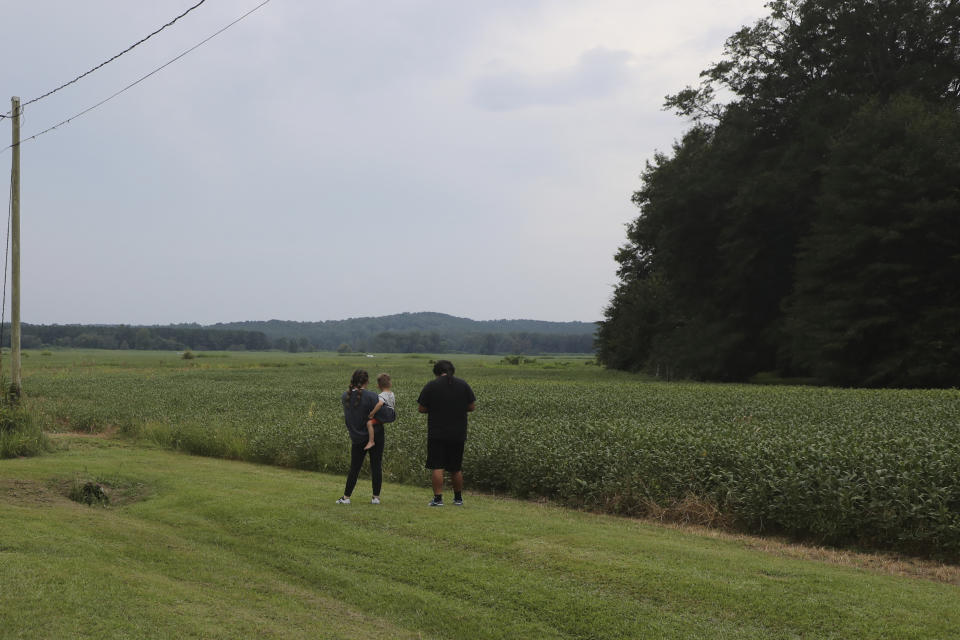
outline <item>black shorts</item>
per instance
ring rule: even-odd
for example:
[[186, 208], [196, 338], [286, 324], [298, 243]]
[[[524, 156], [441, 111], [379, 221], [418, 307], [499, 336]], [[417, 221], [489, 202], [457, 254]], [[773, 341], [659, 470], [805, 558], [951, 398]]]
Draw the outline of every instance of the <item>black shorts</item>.
[[450, 472], [457, 472], [462, 470], [462, 464], [465, 442], [461, 441], [451, 441], [428, 438], [427, 445], [427, 450], [426, 469], [443, 469]]

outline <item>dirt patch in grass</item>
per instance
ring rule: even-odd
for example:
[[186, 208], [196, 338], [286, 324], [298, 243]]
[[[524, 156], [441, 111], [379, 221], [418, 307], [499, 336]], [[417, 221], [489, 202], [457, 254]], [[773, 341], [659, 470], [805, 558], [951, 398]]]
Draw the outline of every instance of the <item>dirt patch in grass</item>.
[[58, 478], [51, 480], [57, 494], [79, 503], [85, 503], [92, 506], [115, 507], [121, 507], [141, 501], [149, 497], [153, 492], [152, 486], [134, 479], [113, 477], [103, 478], [90, 476], [86, 474], [76, 474], [70, 478]]
[[0, 479], [0, 499], [7, 503], [22, 506], [36, 506], [41, 505], [46, 506], [62, 501], [63, 497], [51, 487], [41, 483], [23, 480], [9, 479]]
[[121, 507], [147, 499], [153, 494], [153, 488], [145, 483], [129, 479], [106, 479], [94, 478], [81, 473], [69, 478], [59, 477], [42, 482], [25, 480], [0, 478], [0, 501], [19, 506], [51, 506], [63, 503], [70, 499], [71, 493], [77, 494], [78, 489], [90, 484], [98, 486], [106, 497], [106, 501], [102, 506], [111, 507]]

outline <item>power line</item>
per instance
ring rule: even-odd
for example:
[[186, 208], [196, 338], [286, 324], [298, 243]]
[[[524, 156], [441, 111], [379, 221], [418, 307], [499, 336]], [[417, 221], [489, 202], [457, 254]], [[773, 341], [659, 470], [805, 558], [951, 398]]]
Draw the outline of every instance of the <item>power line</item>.
[[[145, 80], [193, 51], [227, 30], [270, 2], [272, 0], [265, 0], [252, 9], [224, 27], [162, 65], [121, 89], [110, 96], [74, 115], [46, 129], [21, 140], [20, 144], [33, 140], [70, 122], [101, 106]], [[10, 145], [0, 151], [6, 151], [14, 146]]]
[[[206, 0], [201, 0], [167, 23], [119, 53], [82, 74], [52, 90], [47, 92], [40, 96], [24, 102], [22, 106], [25, 107], [49, 96], [74, 83], [96, 71], [104, 66], [117, 59], [172, 25], [185, 16], [206, 2]], [[2, 117], [9, 117], [5, 115]]]

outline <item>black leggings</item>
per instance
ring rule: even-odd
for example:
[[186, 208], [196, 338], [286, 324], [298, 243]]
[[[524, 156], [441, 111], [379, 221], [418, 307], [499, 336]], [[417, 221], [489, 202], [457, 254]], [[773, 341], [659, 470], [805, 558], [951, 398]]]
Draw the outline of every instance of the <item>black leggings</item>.
[[372, 491], [374, 496], [379, 496], [382, 484], [382, 463], [384, 447], [384, 434], [382, 429], [375, 429], [375, 445], [368, 450], [364, 449], [368, 441], [364, 440], [360, 443], [352, 443], [351, 450], [351, 466], [346, 481], [344, 496], [350, 497], [356, 484], [365, 456], [369, 451], [370, 457], [370, 468], [372, 483]]

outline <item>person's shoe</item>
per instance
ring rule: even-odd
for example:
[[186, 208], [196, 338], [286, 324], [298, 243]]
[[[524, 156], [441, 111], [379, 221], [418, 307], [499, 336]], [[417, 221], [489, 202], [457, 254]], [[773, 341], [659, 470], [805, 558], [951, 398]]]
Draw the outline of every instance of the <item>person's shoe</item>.
[[433, 498], [428, 504], [428, 506], [433, 507], [440, 507], [444, 506], [442, 499]]
[[339, 498], [336, 502], [336, 504], [351, 504], [351, 501], [349, 497], [343, 497]]
[[462, 498], [455, 498], [453, 501], [453, 505], [456, 506], [463, 506], [464, 503]]
[[371, 500], [371, 504], [378, 505], [381, 503], [380, 498], [376, 496], [373, 496]]

